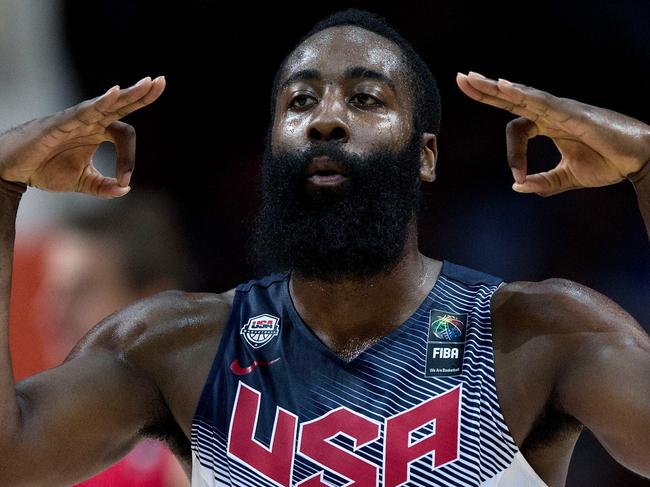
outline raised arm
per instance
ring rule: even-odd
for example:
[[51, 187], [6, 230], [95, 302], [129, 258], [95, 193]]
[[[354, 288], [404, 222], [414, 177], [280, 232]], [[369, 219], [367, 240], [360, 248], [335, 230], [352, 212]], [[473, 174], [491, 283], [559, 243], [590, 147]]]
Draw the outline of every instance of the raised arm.
[[[511, 121], [507, 127], [507, 156], [515, 181], [512, 187], [515, 191], [549, 196], [573, 189], [611, 185], [626, 179], [632, 182], [637, 194], [640, 210], [650, 239], [650, 125], [613, 111], [585, 104], [575, 100], [560, 98], [534, 88], [502, 80], [495, 81], [476, 73], [462, 74], [458, 73], [457, 78], [458, 87], [472, 99], [512, 112], [520, 117]], [[562, 157], [556, 168], [535, 174], [527, 174], [527, 150], [528, 140], [539, 135], [550, 137], [560, 151]]]
[[[570, 417], [590, 429], [604, 447], [620, 464], [645, 477], [650, 478], [650, 338], [637, 321], [611, 299], [588, 287], [566, 279], [548, 279], [540, 282], [517, 281], [505, 284], [495, 294], [493, 311], [494, 327], [499, 336], [501, 358], [506, 353], [518, 356], [524, 366], [537, 372], [524, 374], [527, 379], [520, 379], [517, 399], [525, 401], [544, 398], [544, 433], [540, 437], [538, 428], [529, 451], [536, 451], [541, 461], [536, 465], [554, 485], [564, 484], [566, 471], [554, 464], [562, 457], [544, 455], [545, 448], [553, 444], [548, 438], [563, 444], [561, 451], [571, 442], [572, 430], [559, 427], [571, 425]], [[515, 415], [522, 404], [514, 402], [512, 411]], [[512, 374], [507, 369], [500, 374]]]
[[[51, 116], [26, 123], [0, 136], [0, 486], [66, 486], [88, 477], [106, 467], [128, 452], [140, 437], [141, 431], [163, 420], [168, 413], [157, 387], [149, 377], [131, 367], [121, 356], [114, 329], [129, 325], [125, 320], [139, 318], [128, 313], [114, 317], [98, 327], [104, 333], [95, 333], [62, 365], [14, 384], [8, 341], [9, 304], [16, 214], [21, 194], [27, 185], [53, 191], [80, 191], [106, 198], [126, 195], [134, 161], [135, 137], [132, 128], [117, 119], [157, 99], [165, 87], [164, 78], [146, 78], [138, 84], [123, 90], [116, 86], [103, 95]], [[91, 157], [101, 142], [110, 141], [116, 145], [117, 169], [115, 178], [102, 175], [92, 165]]]
[[644, 477], [650, 478], [650, 338], [630, 315], [608, 298], [583, 286], [564, 284], [569, 288], [562, 294], [570, 320], [566, 325], [577, 328], [564, 346], [566, 351], [556, 382], [557, 401], [565, 411], [591, 430], [607, 451], [622, 465]]

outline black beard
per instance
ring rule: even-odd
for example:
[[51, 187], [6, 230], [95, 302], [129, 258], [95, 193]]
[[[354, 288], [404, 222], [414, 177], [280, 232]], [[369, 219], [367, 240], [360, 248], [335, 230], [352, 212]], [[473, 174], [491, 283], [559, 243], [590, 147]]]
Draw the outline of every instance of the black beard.
[[[420, 138], [415, 133], [406, 147], [398, 152], [376, 151], [364, 156], [346, 152], [338, 142], [313, 143], [305, 152], [272, 154], [267, 141], [262, 166], [262, 207], [255, 220], [253, 236], [253, 248], [258, 262], [265, 270], [276, 272], [292, 270], [306, 278], [332, 282], [344, 279], [360, 279], [390, 272], [401, 259], [408, 234], [409, 224], [414, 218], [419, 207], [420, 185], [419, 173], [421, 144]], [[325, 156], [342, 164], [346, 168], [348, 180], [335, 187], [308, 188], [305, 170], [315, 156]]]

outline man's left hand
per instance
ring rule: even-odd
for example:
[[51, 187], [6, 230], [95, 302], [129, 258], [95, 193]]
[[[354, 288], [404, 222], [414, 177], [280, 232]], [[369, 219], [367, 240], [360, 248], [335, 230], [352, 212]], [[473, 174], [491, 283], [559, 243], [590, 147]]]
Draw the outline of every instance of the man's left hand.
[[[520, 117], [510, 122], [507, 127], [507, 158], [515, 180], [513, 187], [515, 191], [549, 196], [573, 189], [610, 185], [629, 177], [633, 178], [646, 164], [650, 164], [650, 126], [632, 118], [613, 111], [589, 105], [570, 99], [556, 97], [548, 93], [530, 87], [500, 79], [496, 81], [471, 72], [467, 75], [458, 73], [456, 80], [461, 90], [472, 99], [510, 111]], [[541, 135], [551, 138], [561, 153], [561, 159], [558, 165], [551, 170], [534, 174], [527, 174], [527, 153], [528, 139]]]

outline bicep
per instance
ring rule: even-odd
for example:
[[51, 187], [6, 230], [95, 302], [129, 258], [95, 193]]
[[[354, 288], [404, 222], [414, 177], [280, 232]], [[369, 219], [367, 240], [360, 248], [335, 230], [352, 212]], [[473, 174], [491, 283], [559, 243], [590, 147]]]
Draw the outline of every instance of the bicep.
[[[601, 443], [618, 462], [641, 475], [650, 478], [650, 340], [646, 334], [639, 331], [639, 325], [627, 314], [626, 322], [615, 324], [616, 331], [586, 334], [567, 355], [571, 357], [564, 363], [558, 380], [557, 389], [562, 408], [591, 430]], [[605, 310], [595, 319], [602, 319]]]
[[16, 385], [21, 415], [21, 428], [13, 440], [9, 451], [0, 458], [0, 485], [70, 485], [92, 476], [120, 459], [141, 439], [140, 431], [164, 414], [163, 403], [154, 384], [129, 366], [112, 351], [98, 347], [90, 347], [78, 353], [59, 366], [26, 379]]

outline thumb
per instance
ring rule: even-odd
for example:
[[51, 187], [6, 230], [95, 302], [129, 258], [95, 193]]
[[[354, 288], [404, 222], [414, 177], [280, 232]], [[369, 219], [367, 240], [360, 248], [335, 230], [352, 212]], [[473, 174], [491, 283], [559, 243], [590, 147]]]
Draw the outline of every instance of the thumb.
[[544, 197], [555, 195], [579, 187], [573, 183], [569, 175], [562, 167], [559, 166], [548, 171], [527, 175], [522, 183], [515, 182], [512, 186], [512, 190], [522, 193], [535, 193]]
[[130, 191], [131, 186], [121, 186], [116, 178], [104, 176], [91, 164], [85, 172], [81, 180], [77, 191], [83, 193], [90, 194], [102, 199], [107, 199], [124, 196]]

